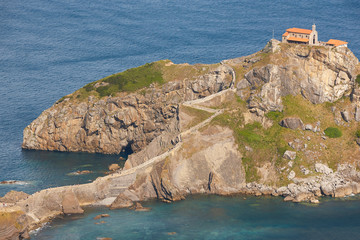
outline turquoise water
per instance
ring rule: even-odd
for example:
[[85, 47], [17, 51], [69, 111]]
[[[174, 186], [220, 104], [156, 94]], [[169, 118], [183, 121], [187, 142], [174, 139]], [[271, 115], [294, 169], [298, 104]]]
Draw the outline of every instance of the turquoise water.
[[[93, 210], [89, 209], [83, 217], [73, 216], [61, 220], [57, 220], [52, 224], [33, 236], [33, 239], [95, 239], [99, 237], [110, 237], [114, 239], [328, 239], [359, 239], [360, 235], [359, 231], [360, 223], [360, 207], [358, 198], [343, 200], [325, 200], [319, 206], [313, 206], [284, 202], [282, 198], [276, 197], [261, 198], [244, 196], [229, 197], [209, 196], [194, 196], [183, 201], [170, 204], [155, 202], [147, 203], [143, 206], [153, 207], [150, 212], [136, 212], [127, 209], [117, 210], [99, 209]], [[110, 217], [99, 220], [92, 219], [99, 213], [108, 213]], [[107, 223], [95, 225], [102, 220]]]
[[[0, 196], [11, 190], [19, 190], [30, 193], [49, 187], [88, 182], [103, 174], [109, 164], [118, 161], [119, 156], [78, 153], [65, 153], [21, 150], [22, 130], [42, 112], [57, 100], [90, 82], [123, 70], [161, 59], [170, 59], [176, 63], [212, 63], [253, 53], [261, 49], [271, 37], [274, 29], [275, 38], [279, 39], [286, 28], [293, 27], [309, 28], [316, 22], [320, 40], [327, 41], [330, 37], [349, 41], [349, 47], [359, 58], [360, 54], [360, 4], [359, 0], [283, 1], [187, 0], [182, 1], [152, 0], [127, 1], [123, 0], [95, 1], [76, 0], [60, 1], [40, 1], [2, 0], [0, 6], [0, 180], [19, 180], [28, 183], [24, 185], [0, 185]], [[258, 207], [250, 207], [240, 200], [214, 197], [189, 200], [169, 205], [151, 203], [153, 211], [149, 213], [137, 213], [126, 210], [114, 211], [108, 224], [114, 224], [112, 231], [117, 227], [126, 238], [139, 238], [143, 236], [165, 238], [191, 238], [201, 236], [215, 239], [220, 237], [211, 234], [219, 234], [224, 238], [254, 238], [284, 231], [291, 237], [304, 230], [303, 239], [308, 237], [306, 226], [319, 226], [317, 236], [338, 236], [346, 231], [345, 222], [349, 225], [349, 232], [355, 236], [360, 232], [355, 226], [358, 222], [358, 201], [342, 202], [329, 202], [317, 208], [283, 203], [277, 199], [248, 199], [249, 204], [260, 202]], [[64, 239], [77, 239], [74, 231], [78, 228], [89, 234], [85, 238], [93, 239], [107, 233], [116, 234], [107, 230], [106, 225], [94, 225], [87, 217], [100, 211], [95, 210], [76, 221], [60, 221], [44, 232], [48, 239], [69, 236]], [[92, 170], [92, 174], [79, 176], [67, 175], [78, 170]], [[246, 211], [254, 213], [254, 217], [241, 218]], [[169, 231], [179, 232], [172, 237], [165, 234]], [[277, 228], [271, 226], [272, 221], [282, 227]], [[221, 211], [230, 216], [222, 218]], [[316, 217], [311, 211], [324, 215]], [[263, 214], [268, 217], [261, 223]], [[336, 224], [343, 227], [338, 231]], [[287, 219], [290, 225], [280, 219]], [[150, 226], [156, 226], [153, 231]]]
[[[35, 192], [43, 188], [85, 183], [87, 183], [95, 179], [100, 176], [104, 176], [108, 170], [108, 166], [113, 163], [116, 163], [123, 167], [125, 161], [120, 161], [119, 159], [120, 155], [107, 155], [83, 153], [67, 153], [40, 151], [21, 151], [21, 156], [24, 161], [13, 170], [20, 177], [10, 176], [5, 180], [23, 180], [18, 184], [0, 185], [0, 191], [5, 193], [11, 190], [23, 191], [29, 193]], [[82, 171], [84, 170], [88, 170], [92, 173], [81, 175], [75, 173], [78, 171]], [[126, 153], [121, 155], [126, 158]]]

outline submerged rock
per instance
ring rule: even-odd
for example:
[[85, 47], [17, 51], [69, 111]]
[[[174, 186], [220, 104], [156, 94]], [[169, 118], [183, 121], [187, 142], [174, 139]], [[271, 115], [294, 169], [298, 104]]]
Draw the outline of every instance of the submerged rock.
[[106, 217], [110, 217], [110, 215], [108, 214], [100, 214], [98, 215], [93, 218], [94, 220], [98, 220], [98, 219]]
[[135, 205], [130, 208], [131, 209], [135, 210], [136, 211], [150, 211], [151, 209], [152, 208], [146, 207], [144, 207], [140, 204], [142, 203], [136, 202]]

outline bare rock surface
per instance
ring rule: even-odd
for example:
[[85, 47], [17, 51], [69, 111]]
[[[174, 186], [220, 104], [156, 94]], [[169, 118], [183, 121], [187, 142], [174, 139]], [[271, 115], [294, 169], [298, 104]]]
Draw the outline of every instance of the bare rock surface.
[[333, 171], [333, 170], [328, 167], [325, 165], [320, 163], [316, 163], [315, 166], [315, 171], [321, 173], [328, 175], [334, 172]]
[[357, 105], [355, 108], [355, 121], [360, 122], [360, 105]]
[[[282, 111], [283, 107], [281, 97], [291, 94], [292, 95], [302, 94], [308, 100], [315, 104], [326, 102], [333, 102], [339, 99], [345, 94], [351, 95], [352, 87], [352, 82], [355, 77], [356, 67], [359, 62], [353, 53], [347, 48], [340, 48], [332, 49], [324, 47], [314, 48], [309, 48], [299, 45], [292, 45], [290, 48], [280, 51], [278, 57], [282, 64], [270, 64], [260, 67], [256, 67], [250, 71], [245, 75], [245, 79], [248, 81], [249, 87], [252, 91], [249, 99], [249, 107], [258, 113], [272, 111]], [[247, 84], [241, 82], [240, 87], [245, 88]]]
[[77, 198], [73, 191], [69, 190], [67, 190], [64, 195], [62, 202], [62, 210], [64, 214], [76, 214], [83, 213], [84, 211], [80, 206]]
[[106, 97], [99, 99], [90, 96], [87, 101], [79, 102], [62, 101], [55, 104], [50, 108], [44, 111], [40, 116], [24, 129], [23, 148], [30, 149], [65, 151], [78, 151], [117, 154], [126, 149], [130, 148], [134, 151], [139, 151], [164, 132], [174, 132], [179, 128], [178, 121], [178, 107], [181, 102], [196, 99], [210, 95], [230, 87], [232, 79], [231, 72], [227, 67], [221, 65], [216, 69], [200, 76], [194, 80], [187, 79], [165, 83], [161, 88], [151, 87], [144, 94], [138, 93], [123, 93], [123, 97]]
[[280, 126], [288, 128], [295, 130], [296, 129], [304, 129], [304, 125], [301, 119], [296, 117], [291, 117], [281, 120], [280, 125]]
[[23, 192], [13, 191], [13, 190], [7, 193], [7, 194], [0, 198], [0, 203], [15, 203], [21, 200], [25, 199], [29, 196], [31, 196], [28, 194]]
[[287, 150], [287, 152], [286, 150], [283, 156], [285, 158], [289, 160], [295, 160], [296, 156], [296, 152]]

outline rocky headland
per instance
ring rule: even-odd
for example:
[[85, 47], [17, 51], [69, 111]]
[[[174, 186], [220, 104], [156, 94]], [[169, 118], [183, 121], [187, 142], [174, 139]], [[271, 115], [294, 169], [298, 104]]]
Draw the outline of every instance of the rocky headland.
[[30, 149], [60, 151], [81, 151], [114, 154], [124, 151], [132, 151], [123, 169], [113, 169], [111, 174], [97, 179], [92, 183], [46, 189], [30, 195], [12, 192], [0, 199], [0, 235], [7, 239], [27, 238], [29, 231], [60, 215], [67, 214], [81, 214], [83, 206], [100, 205], [112, 208], [137, 207], [138, 202], [154, 198], [169, 202], [184, 199], [190, 194], [218, 194], [222, 195], [243, 194], [283, 196], [285, 201], [318, 203], [321, 196], [342, 197], [360, 192], [360, 92], [359, 61], [347, 47], [313, 47], [305, 45], [285, 44], [272, 39], [263, 50], [252, 55], [223, 61], [219, 64], [207, 65], [174, 64], [167, 60], [150, 64], [96, 81], [61, 99], [50, 108], [46, 110], [24, 130], [23, 148]]

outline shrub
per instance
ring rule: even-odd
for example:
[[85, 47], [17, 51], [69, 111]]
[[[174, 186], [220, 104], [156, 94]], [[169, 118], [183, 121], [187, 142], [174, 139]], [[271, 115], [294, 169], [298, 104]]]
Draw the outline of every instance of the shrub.
[[357, 138], [360, 138], [360, 130], [357, 130], [355, 134]]
[[85, 84], [84, 89], [88, 92], [89, 92], [93, 90], [94, 90], [94, 83], [90, 83], [86, 85]]
[[357, 74], [356, 81], [360, 86], [360, 73], [358, 76]]
[[325, 131], [324, 131], [326, 136], [328, 136], [330, 138], [338, 138], [342, 136], [342, 132], [337, 128], [333, 127], [328, 127], [330, 128], [325, 129]]

